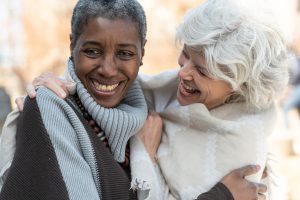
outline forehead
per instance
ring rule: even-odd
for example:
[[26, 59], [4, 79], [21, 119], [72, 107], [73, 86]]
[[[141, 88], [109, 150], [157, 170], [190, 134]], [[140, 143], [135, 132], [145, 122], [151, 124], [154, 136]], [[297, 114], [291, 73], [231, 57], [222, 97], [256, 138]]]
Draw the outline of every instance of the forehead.
[[199, 47], [195, 48], [190, 46], [184, 45], [184, 47], [183, 47], [185, 50], [189, 55], [193, 61], [198, 62], [202, 64], [204, 64], [206, 62], [205, 57], [205, 55], [202, 48], [201, 50]]
[[96, 18], [89, 19], [89, 20], [87, 24], [83, 29], [83, 31], [79, 38], [84, 39], [88, 39], [97, 41], [101, 41], [107, 43], [113, 42], [114, 43], [127, 43], [134, 44], [138, 45], [141, 44], [141, 40], [138, 31], [137, 25], [129, 20], [123, 19], [112, 19], [114, 20], [104, 18], [102, 17], [98, 17]]

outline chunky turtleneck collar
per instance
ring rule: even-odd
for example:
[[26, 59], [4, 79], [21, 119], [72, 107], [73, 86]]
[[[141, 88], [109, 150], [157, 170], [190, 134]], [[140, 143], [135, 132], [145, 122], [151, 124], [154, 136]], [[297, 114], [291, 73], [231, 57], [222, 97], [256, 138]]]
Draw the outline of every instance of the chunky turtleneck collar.
[[76, 90], [81, 101], [83, 105], [87, 111], [101, 128], [104, 132], [108, 140], [109, 145], [112, 153], [115, 159], [119, 162], [123, 162], [125, 158], [125, 151], [126, 145], [130, 137], [136, 133], [142, 126], [146, 119], [147, 115], [147, 105], [143, 95], [143, 93], [137, 81], [135, 81], [129, 90], [125, 97], [117, 107], [113, 108], [106, 108], [96, 103], [96, 102], [87, 91], [86, 89], [77, 76], [74, 67], [73, 63], [69, 58], [68, 65], [68, 71], [70, 76], [76, 84]]

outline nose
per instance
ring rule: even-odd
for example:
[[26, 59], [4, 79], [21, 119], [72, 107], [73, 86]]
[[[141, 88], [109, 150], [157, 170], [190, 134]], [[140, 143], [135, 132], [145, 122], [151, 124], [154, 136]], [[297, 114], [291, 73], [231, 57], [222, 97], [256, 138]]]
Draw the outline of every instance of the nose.
[[118, 73], [117, 63], [116, 63], [114, 58], [112, 57], [110, 57], [106, 56], [102, 61], [98, 69], [98, 71], [102, 76], [107, 77], [112, 77], [117, 75]]
[[181, 79], [186, 80], [192, 80], [192, 74], [194, 70], [193, 68], [193, 64], [188, 60], [184, 61], [186, 62], [181, 63], [180, 67], [181, 65], [181, 67], [178, 73], [178, 75]]

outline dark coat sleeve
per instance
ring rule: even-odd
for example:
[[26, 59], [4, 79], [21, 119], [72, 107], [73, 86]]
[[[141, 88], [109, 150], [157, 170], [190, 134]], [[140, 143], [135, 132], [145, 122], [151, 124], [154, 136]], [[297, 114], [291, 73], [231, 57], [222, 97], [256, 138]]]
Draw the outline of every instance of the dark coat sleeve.
[[198, 196], [197, 200], [234, 200], [234, 199], [231, 193], [227, 187], [223, 184], [219, 182], [211, 189], [209, 191]]
[[47, 200], [60, 199], [65, 200], [69, 200], [68, 192], [63, 179], [53, 147], [42, 120], [39, 108], [35, 99], [31, 100], [27, 99], [25, 103], [24, 109], [19, 118], [16, 138], [16, 150], [14, 158], [0, 194], [0, 200], [36, 200], [40, 199]]

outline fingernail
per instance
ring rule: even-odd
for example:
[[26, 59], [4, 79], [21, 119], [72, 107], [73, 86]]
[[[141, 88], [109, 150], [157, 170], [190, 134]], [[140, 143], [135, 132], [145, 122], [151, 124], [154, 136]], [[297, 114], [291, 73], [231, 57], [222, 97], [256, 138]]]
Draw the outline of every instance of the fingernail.
[[66, 96], [65, 92], [60, 92], [61, 97], [63, 98], [67, 97]]
[[65, 86], [69, 86], [75, 83], [68, 81], [66, 83], [65, 81]]
[[30, 97], [34, 97], [35, 95], [35, 91], [31, 91], [29, 94]]

